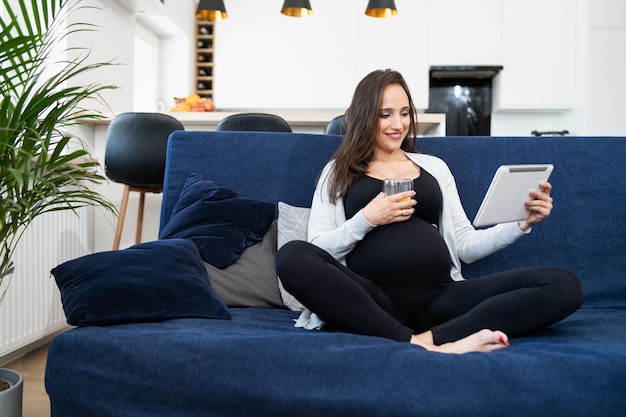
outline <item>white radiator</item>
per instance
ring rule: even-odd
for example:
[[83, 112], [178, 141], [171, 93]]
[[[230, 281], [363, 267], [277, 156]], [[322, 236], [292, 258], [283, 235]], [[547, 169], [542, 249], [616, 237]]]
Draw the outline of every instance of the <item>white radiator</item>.
[[78, 211], [80, 218], [70, 211], [50, 213], [37, 217], [24, 235], [14, 255], [15, 270], [5, 298], [0, 307], [0, 364], [14, 353], [30, 345], [67, 327], [58, 289], [50, 271], [55, 266], [67, 260], [87, 254], [92, 246], [90, 224], [93, 208], [83, 208]]

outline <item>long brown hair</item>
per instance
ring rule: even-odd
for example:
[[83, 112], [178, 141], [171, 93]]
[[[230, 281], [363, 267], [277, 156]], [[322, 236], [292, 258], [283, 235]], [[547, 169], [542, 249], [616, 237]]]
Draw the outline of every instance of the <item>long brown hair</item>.
[[416, 152], [417, 122], [416, 112], [409, 89], [402, 75], [398, 72], [390, 69], [373, 71], [362, 79], [355, 89], [351, 104], [345, 113], [344, 122], [346, 133], [344, 140], [334, 155], [334, 168], [329, 180], [330, 201], [335, 204], [338, 199], [343, 197], [351, 185], [359, 178], [365, 175], [373, 156], [378, 133], [383, 90], [388, 86], [394, 84], [400, 85], [407, 94], [409, 102], [410, 125], [408, 133], [400, 146], [404, 151]]

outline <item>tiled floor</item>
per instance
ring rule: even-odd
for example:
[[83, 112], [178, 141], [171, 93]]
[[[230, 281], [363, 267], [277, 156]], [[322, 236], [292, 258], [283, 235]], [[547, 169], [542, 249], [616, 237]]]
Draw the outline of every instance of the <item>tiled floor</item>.
[[50, 407], [49, 398], [45, 390], [44, 383], [44, 376], [48, 350], [48, 346], [46, 345], [2, 367], [16, 370], [21, 373], [24, 378], [23, 417], [50, 417]]

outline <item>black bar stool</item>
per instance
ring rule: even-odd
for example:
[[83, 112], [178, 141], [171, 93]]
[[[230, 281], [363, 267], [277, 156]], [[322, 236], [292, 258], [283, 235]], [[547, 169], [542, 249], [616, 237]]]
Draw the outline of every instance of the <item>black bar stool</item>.
[[344, 115], [339, 115], [332, 119], [327, 125], [325, 130], [325, 134], [330, 135], [345, 135]]
[[240, 113], [228, 116], [219, 122], [215, 129], [218, 131], [258, 131], [281, 132], [293, 132], [288, 122], [278, 115], [263, 113]]
[[140, 194], [135, 242], [140, 244], [143, 225], [143, 218], [146, 192], [161, 193], [163, 188], [167, 142], [170, 134], [176, 130], [184, 130], [183, 124], [174, 117], [159, 113], [149, 113], [129, 112], [120, 114], [113, 118], [108, 128], [105, 152], [105, 171], [108, 178], [113, 181], [125, 185], [120, 210], [114, 238], [113, 250], [119, 249], [122, 231], [130, 192], [139, 192]]

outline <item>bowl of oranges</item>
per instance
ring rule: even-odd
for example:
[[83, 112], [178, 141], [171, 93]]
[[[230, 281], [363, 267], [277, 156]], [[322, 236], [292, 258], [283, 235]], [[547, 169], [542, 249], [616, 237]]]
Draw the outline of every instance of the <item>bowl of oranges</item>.
[[176, 105], [170, 109], [170, 112], [210, 112], [215, 110], [215, 106], [212, 100], [208, 98], [199, 96], [198, 94], [192, 93], [183, 98], [175, 98]]

